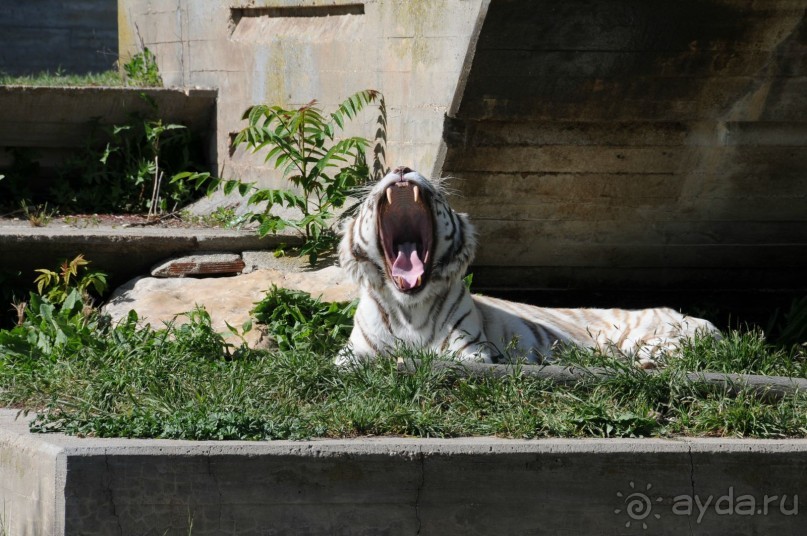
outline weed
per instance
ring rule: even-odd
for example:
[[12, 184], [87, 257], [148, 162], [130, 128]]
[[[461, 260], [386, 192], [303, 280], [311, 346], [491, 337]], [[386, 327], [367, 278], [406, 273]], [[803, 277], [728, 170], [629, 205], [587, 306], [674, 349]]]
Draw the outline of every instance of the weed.
[[317, 299], [312, 299], [308, 293], [280, 288], [273, 285], [264, 298], [255, 307], [252, 312], [257, 321], [267, 325], [277, 345], [280, 350], [307, 350], [325, 354], [333, 351], [336, 342], [345, 341], [352, 328], [352, 320], [357, 302], [324, 304]]
[[16, 325], [19, 319], [19, 305], [28, 294], [29, 287], [24, 279], [21, 271], [17, 270], [5, 270], [0, 270], [0, 304], [4, 307], [8, 305], [8, 309], [0, 309], [0, 330], [4, 327]]
[[146, 212], [150, 215], [171, 211], [193, 199], [193, 190], [188, 184], [204, 183], [203, 178], [191, 183], [164, 180], [177, 174], [195, 178], [199, 175], [209, 176], [198, 163], [202, 158], [193, 150], [197, 145], [190, 132], [184, 125], [163, 123], [158, 117], [157, 103], [144, 97], [152, 109], [152, 115], [133, 114], [127, 123], [114, 126], [99, 136], [98, 132], [88, 140], [86, 146], [64, 164], [57, 184], [53, 189], [53, 200], [64, 210], [75, 212]]
[[49, 208], [47, 202], [42, 205], [30, 206], [23, 200], [20, 204], [24, 215], [32, 227], [46, 227], [57, 213], [57, 211]]
[[123, 64], [123, 69], [127, 85], [147, 87], [161, 87], [163, 82], [159, 72], [156, 56], [145, 46], [142, 51], [132, 56], [130, 60]]
[[47, 269], [36, 269], [40, 274], [35, 280], [38, 293], [54, 303], [63, 303], [72, 290], [77, 290], [87, 301], [88, 292], [91, 287], [100, 295], [106, 290], [107, 282], [107, 277], [105, 273], [98, 271], [89, 271], [86, 266], [91, 263], [80, 254], [71, 260], [64, 260], [61, 264], [58, 272]]
[[101, 224], [101, 218], [96, 214], [92, 215], [86, 216], [68, 215], [63, 218], [65, 224], [78, 228], [85, 228], [97, 226]]
[[[12, 148], [13, 163], [4, 170], [5, 177], [0, 182], [0, 210], [19, 209], [21, 202], [26, 216], [34, 225], [44, 225], [54, 213], [41, 209], [49, 204], [57, 206], [61, 212], [86, 213], [134, 213], [147, 212], [151, 215], [172, 211], [198, 197], [193, 186], [203, 184], [210, 174], [204, 171], [198, 141], [184, 125], [164, 123], [160, 118], [156, 103], [144, 96], [152, 109], [151, 115], [132, 114], [127, 123], [103, 129], [95, 125], [83, 148], [76, 150], [58, 169], [58, 179], [51, 188], [35, 190], [31, 188], [31, 177], [39, 176], [39, 168], [34, 151]], [[167, 180], [177, 175], [191, 179], [185, 182]], [[40, 207], [31, 211], [30, 206]]]
[[245, 217], [238, 215], [233, 207], [217, 207], [212, 213], [204, 215], [197, 216], [186, 210], [180, 211], [180, 219], [186, 222], [207, 227], [236, 228], [244, 223]]

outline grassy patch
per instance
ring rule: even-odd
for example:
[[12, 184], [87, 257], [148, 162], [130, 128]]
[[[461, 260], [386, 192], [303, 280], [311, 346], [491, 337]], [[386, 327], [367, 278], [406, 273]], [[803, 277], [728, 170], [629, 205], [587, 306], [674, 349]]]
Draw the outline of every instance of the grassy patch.
[[[89, 314], [76, 297], [54, 305], [46, 299], [31, 300], [24, 324], [0, 333], [0, 404], [39, 411], [32, 429], [91, 436], [202, 439], [292, 439], [378, 435], [441, 437], [488, 435], [517, 438], [570, 437], [658, 437], [700, 435], [777, 438], [807, 436], [807, 396], [798, 393], [773, 404], [746, 394], [731, 396], [717, 388], [703, 389], [685, 381], [684, 371], [699, 370], [805, 375], [804, 355], [768, 346], [759, 332], [730, 333], [722, 340], [696, 339], [660, 373], [649, 375], [625, 362], [592, 352], [569, 348], [560, 360], [606, 367], [614, 374], [608, 378], [565, 387], [515, 373], [504, 378], [465, 377], [450, 369], [431, 366], [439, 356], [402, 349], [402, 357], [421, 361], [414, 373], [400, 373], [393, 361], [380, 360], [339, 370], [332, 359], [348, 333], [344, 328], [345, 306], [322, 305], [299, 294], [273, 290], [259, 314], [284, 342], [277, 350], [263, 351], [229, 345], [211, 326], [209, 314], [202, 310], [192, 311], [180, 322], [160, 327], [139, 327], [135, 315], [115, 327], [93, 312]], [[312, 333], [305, 318], [317, 317], [320, 327]]]
[[65, 72], [58, 68], [55, 72], [46, 71], [28, 75], [9, 75], [0, 71], [0, 85], [40, 86], [57, 87], [119, 87], [123, 86], [146, 87], [161, 87], [163, 83], [155, 56], [147, 47], [140, 52], [136, 53], [126, 62], [122, 64], [122, 74], [117, 70], [112, 70], [96, 73], [74, 74]]
[[0, 85], [42, 86], [55, 87], [83, 87], [87, 86], [102, 87], [118, 87], [126, 85], [124, 80], [116, 70], [112, 70], [98, 73], [76, 74], [68, 74], [57, 70], [56, 72], [45, 72], [29, 75], [24, 75], [16, 76], [0, 73]]

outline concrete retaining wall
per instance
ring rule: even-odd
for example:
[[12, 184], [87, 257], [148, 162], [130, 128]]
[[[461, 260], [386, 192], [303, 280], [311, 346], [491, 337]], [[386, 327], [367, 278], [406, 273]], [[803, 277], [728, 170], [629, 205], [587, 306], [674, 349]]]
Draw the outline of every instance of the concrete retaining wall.
[[[58, 176], [58, 168], [66, 159], [75, 158], [76, 148], [85, 148], [92, 142], [101, 147], [113, 125], [125, 125], [131, 123], [133, 113], [150, 119], [158, 117], [166, 124], [175, 123], [186, 125], [194, 135], [205, 163], [215, 168], [216, 154], [215, 110], [217, 94], [215, 90], [195, 88], [180, 89], [120, 87], [52, 87], [0, 86], [0, 168], [12, 166], [15, 158], [10, 149], [23, 149], [29, 158], [38, 164], [40, 176]], [[23, 177], [35, 181], [38, 176]]]
[[[338, 103], [357, 91], [369, 88], [381, 90], [386, 97], [388, 116], [387, 163], [402, 163], [431, 174], [440, 151], [444, 116], [455, 95], [468, 49], [485, 2], [481, 0], [404, 1], [300, 0], [263, 0], [256, 2], [205, 0], [119, 0], [120, 53], [123, 59], [141, 50], [140, 40], [155, 53], [165, 85], [214, 87], [219, 89], [218, 124], [219, 169], [226, 175], [261, 181], [268, 185], [280, 185], [278, 173], [263, 164], [263, 155], [253, 156], [239, 150], [230, 155], [231, 134], [246, 126], [241, 117], [248, 106], [261, 103], [298, 107], [316, 98], [325, 111], [332, 111]], [[352, 121], [348, 133], [371, 137], [376, 133], [377, 108]]]
[[71, 259], [80, 253], [92, 262], [92, 268], [108, 273], [112, 287], [149, 272], [155, 263], [178, 254], [190, 254], [202, 252], [236, 252], [271, 249], [281, 243], [296, 244], [297, 236], [269, 236], [261, 240], [255, 231], [211, 228], [154, 228], [148, 227], [112, 228], [106, 225], [81, 229], [65, 226], [32, 227], [21, 221], [13, 225], [0, 225], [0, 250], [3, 256], [2, 263], [3, 269], [19, 270], [25, 276], [25, 280], [33, 280], [36, 269], [53, 266], [64, 259]]
[[660, 2], [612, 1], [492, 0], [482, 25], [466, 84], [446, 120], [447, 153], [443, 173], [461, 178], [457, 206], [476, 220], [481, 244], [474, 269], [475, 281], [495, 287], [510, 286], [512, 281], [533, 288], [685, 290], [784, 289], [807, 292], [807, 195], [807, 73], [803, 59], [807, 46], [807, 1], [779, 0], [751, 4], [742, 0]]
[[[803, 292], [807, 289], [807, 239], [804, 231], [807, 215], [807, 129], [805, 0], [643, 2], [632, 0], [613, 1], [457, 0], [401, 2], [388, 0], [262, 0], [253, 2], [201, 0], [120, 0], [120, 52], [130, 55], [140, 47], [135, 28], [154, 51], [167, 84], [216, 86], [220, 91], [218, 161], [221, 172], [277, 184], [278, 176], [257, 157], [227, 150], [231, 134], [243, 127], [241, 113], [258, 102], [295, 106], [317, 98], [326, 110], [356, 90], [371, 87], [385, 93], [389, 115], [387, 163], [459, 178], [452, 186], [462, 194], [455, 203], [478, 224], [480, 249], [473, 271], [478, 288], [576, 289], [591, 292], [605, 288], [733, 293], [737, 289]], [[352, 125], [352, 133], [373, 136], [375, 113], [367, 113]]]
[[0, 6], [0, 71], [12, 75], [27, 75], [47, 71], [52, 73], [58, 70], [72, 74], [81, 74], [106, 71], [114, 68], [118, 58], [117, 17], [117, 0], [39, 0], [32, 2], [6, 0]]
[[292, 442], [202, 442], [80, 439], [58, 435], [31, 435], [21, 422], [13, 420], [14, 411], [0, 411], [0, 500], [5, 506], [4, 526], [11, 535], [74, 534], [187, 534], [191, 523], [193, 536], [215, 534], [536, 534], [557, 535], [804, 534], [807, 487], [807, 442], [700, 439], [662, 440], [570, 440], [509, 441], [486, 438], [446, 440], [420, 440], [399, 438]]

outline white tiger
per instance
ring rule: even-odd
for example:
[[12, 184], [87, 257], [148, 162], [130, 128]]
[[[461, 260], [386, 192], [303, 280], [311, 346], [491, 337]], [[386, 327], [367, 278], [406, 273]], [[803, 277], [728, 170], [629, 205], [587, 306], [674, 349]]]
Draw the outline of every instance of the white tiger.
[[456, 212], [448, 205], [441, 187], [408, 168], [399, 167], [378, 182], [369, 192], [354, 218], [345, 221], [339, 248], [340, 264], [359, 286], [359, 301], [349, 342], [336, 359], [340, 365], [353, 359], [389, 355], [402, 346], [424, 348], [461, 359], [489, 362], [515, 358], [538, 362], [551, 358], [552, 349], [558, 344], [572, 344], [630, 355], [649, 367], [659, 357], [675, 351], [683, 337], [691, 337], [699, 330], [717, 335], [717, 329], [706, 320], [684, 316], [669, 308], [636, 310], [612, 309], [559, 309], [530, 306], [485, 296], [471, 295], [464, 284], [463, 277], [473, 258], [476, 245], [474, 230], [467, 216]]

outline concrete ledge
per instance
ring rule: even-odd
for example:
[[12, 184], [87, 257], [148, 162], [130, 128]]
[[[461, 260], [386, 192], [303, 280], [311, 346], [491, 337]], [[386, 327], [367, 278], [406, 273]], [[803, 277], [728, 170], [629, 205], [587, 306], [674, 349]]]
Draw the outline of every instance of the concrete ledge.
[[4, 112], [0, 122], [0, 147], [82, 147], [92, 133], [92, 122], [96, 120], [99, 127], [125, 123], [131, 113], [152, 114], [155, 110], [143, 99], [143, 94], [158, 106], [159, 115], [165, 123], [183, 123], [195, 132], [208, 132], [212, 130], [218, 90], [201, 88], [77, 87], [0, 86], [0, 107]]
[[297, 236], [268, 236], [261, 240], [254, 231], [207, 228], [156, 228], [144, 227], [116, 228], [104, 227], [80, 228], [47, 226], [38, 228], [22, 223], [18, 225], [0, 225], [0, 249], [5, 259], [5, 269], [19, 269], [25, 274], [34, 274], [34, 269], [52, 266], [61, 259], [72, 258], [81, 252], [93, 263], [91, 268], [109, 272], [113, 286], [148, 272], [154, 264], [171, 256], [203, 252], [240, 252], [250, 250], [271, 250], [281, 243], [292, 245], [300, 242]]
[[0, 491], [7, 534], [186, 534], [192, 521], [192, 534], [553, 534], [803, 534], [807, 488], [807, 440], [767, 441], [711, 439], [652, 440], [553, 440], [527, 441], [472, 438], [449, 440], [392, 438], [295, 442], [210, 442], [78, 439], [57, 434], [37, 435], [28, 433], [25, 423], [14, 420], [15, 411], [3, 409], [0, 413]]

